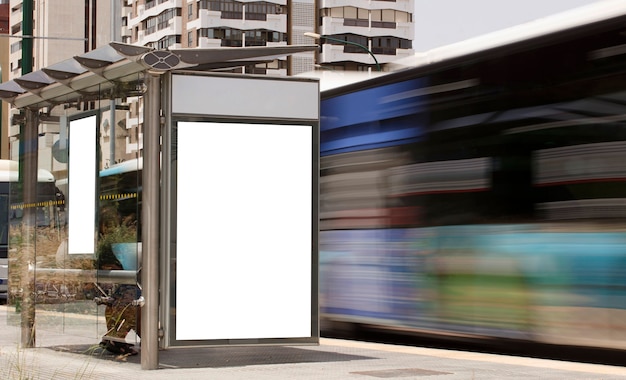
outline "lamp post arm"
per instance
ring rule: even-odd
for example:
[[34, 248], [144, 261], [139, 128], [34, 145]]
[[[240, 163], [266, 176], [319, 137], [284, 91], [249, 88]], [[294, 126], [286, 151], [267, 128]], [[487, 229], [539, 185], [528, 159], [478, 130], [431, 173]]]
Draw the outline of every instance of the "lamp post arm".
[[351, 45], [356, 46], [366, 51], [374, 60], [378, 71], [381, 71], [381, 68], [377, 59], [371, 50], [366, 47], [367, 46], [350, 41], [337, 39], [332, 37], [329, 37], [324, 35], [319, 37], [330, 41], [340, 42], [339, 43]]

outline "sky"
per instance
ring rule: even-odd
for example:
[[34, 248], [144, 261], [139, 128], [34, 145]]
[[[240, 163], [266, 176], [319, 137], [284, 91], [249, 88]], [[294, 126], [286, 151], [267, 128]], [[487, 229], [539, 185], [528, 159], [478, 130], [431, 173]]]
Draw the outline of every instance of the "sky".
[[415, 0], [414, 22], [415, 26], [415, 38], [413, 42], [413, 49], [418, 52], [427, 50], [516, 25], [532, 21], [537, 19], [585, 5], [603, 1], [601, 0], [524, 0], [520, 1], [506, 0]]

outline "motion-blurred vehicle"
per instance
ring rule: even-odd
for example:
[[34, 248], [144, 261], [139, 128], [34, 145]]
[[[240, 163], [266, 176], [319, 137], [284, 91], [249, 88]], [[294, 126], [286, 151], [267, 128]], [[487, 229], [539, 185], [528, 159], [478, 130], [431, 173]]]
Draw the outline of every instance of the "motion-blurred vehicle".
[[595, 347], [626, 348], [626, 96], [626, 7], [614, 6], [586, 13], [583, 17], [535, 24], [533, 28], [472, 40], [427, 52], [417, 65], [373, 79], [324, 91], [321, 98], [320, 259], [320, 309], [322, 332], [354, 326], [366, 329], [484, 339], [501, 338]]
[[48, 170], [38, 169], [37, 202], [34, 204], [26, 204], [17, 197], [19, 182], [19, 162], [11, 160], [0, 160], [0, 302], [7, 303], [8, 293], [9, 266], [8, 257], [10, 225], [15, 223], [21, 218], [26, 207], [34, 207], [38, 226], [48, 226], [52, 223], [56, 223], [58, 216], [58, 200], [54, 177]]

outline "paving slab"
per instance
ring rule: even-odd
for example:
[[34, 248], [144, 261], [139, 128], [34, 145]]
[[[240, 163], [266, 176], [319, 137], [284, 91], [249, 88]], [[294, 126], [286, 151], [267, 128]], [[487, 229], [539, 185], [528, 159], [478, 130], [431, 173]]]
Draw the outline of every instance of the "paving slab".
[[604, 379], [626, 379], [626, 367], [602, 365], [479, 353], [321, 338], [320, 345], [286, 346], [188, 347], [163, 350], [159, 351], [159, 370], [141, 370], [141, 353], [135, 356], [112, 355], [98, 346], [99, 339], [67, 334], [59, 331], [38, 329], [36, 348], [20, 348], [20, 327], [5, 323], [7, 308], [0, 305], [0, 379], [152, 379], [217, 379], [224, 380], [247, 379], [330, 379], [344, 380], [407, 379], [449, 380], [456, 379]]

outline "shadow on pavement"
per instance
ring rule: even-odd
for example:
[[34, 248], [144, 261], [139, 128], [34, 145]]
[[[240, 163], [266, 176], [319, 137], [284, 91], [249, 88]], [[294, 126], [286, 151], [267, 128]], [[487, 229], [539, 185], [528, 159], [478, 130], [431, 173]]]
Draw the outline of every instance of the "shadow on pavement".
[[[216, 368], [295, 363], [334, 362], [358, 360], [378, 359], [372, 357], [304, 349], [292, 347], [272, 346], [260, 346], [256, 347], [211, 347], [177, 348], [159, 351], [159, 365], [166, 368]], [[116, 355], [108, 352], [97, 345], [63, 345], [48, 348], [57, 351], [86, 355], [105, 360], [121, 361], [140, 364], [140, 355], [130, 356]]]

